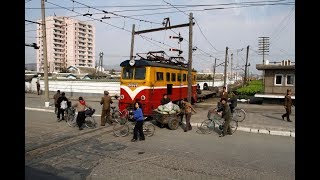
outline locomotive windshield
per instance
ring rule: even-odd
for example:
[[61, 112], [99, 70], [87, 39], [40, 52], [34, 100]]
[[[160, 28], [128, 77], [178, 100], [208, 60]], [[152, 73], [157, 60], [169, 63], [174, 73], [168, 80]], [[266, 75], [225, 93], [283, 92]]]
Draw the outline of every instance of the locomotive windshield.
[[137, 79], [141, 80], [145, 79], [146, 69], [145, 67], [136, 67], [135, 69], [135, 73], [134, 78]]
[[[138, 80], [142, 80], [145, 79], [146, 72], [146, 68], [144, 67], [124, 67], [123, 70], [122, 75], [122, 79], [133, 79], [133, 78]], [[134, 77], [133, 75], [134, 73]]]

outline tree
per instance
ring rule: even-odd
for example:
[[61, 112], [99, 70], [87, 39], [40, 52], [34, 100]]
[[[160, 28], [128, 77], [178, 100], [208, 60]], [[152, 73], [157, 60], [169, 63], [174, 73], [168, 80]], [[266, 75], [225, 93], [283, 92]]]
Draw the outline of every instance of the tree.
[[113, 69], [111, 69], [110, 72], [111, 75], [115, 75], [115, 70]]

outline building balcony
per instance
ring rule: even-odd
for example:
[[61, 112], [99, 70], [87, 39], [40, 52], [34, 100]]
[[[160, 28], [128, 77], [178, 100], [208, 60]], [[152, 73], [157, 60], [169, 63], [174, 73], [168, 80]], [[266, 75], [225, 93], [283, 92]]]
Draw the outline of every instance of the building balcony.
[[[60, 48], [64, 48], [64, 42], [53, 42], [54, 45], [61, 45], [62, 47]], [[56, 47], [55, 46], [55, 48], [56, 48]]]
[[78, 39], [78, 42], [81, 42], [86, 43], [86, 40], [80, 39]]
[[[57, 49], [64, 49], [64, 47], [63, 46], [59, 47], [61, 46], [56, 46], [56, 44], [53, 48], [54, 50]], [[58, 52], [60, 51], [55, 51]], [[60, 45], [60, 44], [59, 43], [59, 45]]]
[[53, 31], [54, 36], [55, 35], [59, 35], [64, 36], [64, 32], [62, 31]]

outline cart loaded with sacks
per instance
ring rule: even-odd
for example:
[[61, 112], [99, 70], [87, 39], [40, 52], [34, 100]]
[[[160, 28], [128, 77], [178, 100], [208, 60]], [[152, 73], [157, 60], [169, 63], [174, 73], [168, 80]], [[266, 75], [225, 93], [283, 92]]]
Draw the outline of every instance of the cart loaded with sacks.
[[175, 130], [179, 127], [180, 123], [180, 120], [181, 110], [179, 106], [171, 102], [168, 103], [163, 105], [158, 106], [158, 108], [153, 110], [153, 114], [152, 117], [157, 123], [160, 127], [164, 127], [166, 124], [171, 130]]

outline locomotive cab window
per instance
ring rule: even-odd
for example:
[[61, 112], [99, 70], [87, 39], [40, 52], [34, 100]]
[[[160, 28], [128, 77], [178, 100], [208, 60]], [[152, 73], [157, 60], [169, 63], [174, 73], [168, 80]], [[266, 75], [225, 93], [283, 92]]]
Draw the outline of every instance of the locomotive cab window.
[[142, 80], [145, 79], [146, 69], [145, 67], [137, 67], [136, 66], [135, 71], [134, 79]]
[[177, 78], [180, 83], [181, 80], [181, 75], [182, 74], [178, 73], [178, 78]]
[[170, 73], [166, 73], [166, 81], [170, 81]]
[[132, 79], [133, 77], [133, 68], [131, 67], [127, 67], [123, 68], [122, 78], [125, 79]]
[[163, 76], [163, 72], [156, 72], [157, 81], [160, 81], [164, 80]]
[[171, 81], [176, 81], [176, 74], [175, 73], [171, 73]]
[[186, 81], [186, 74], [183, 74], [183, 81]]

